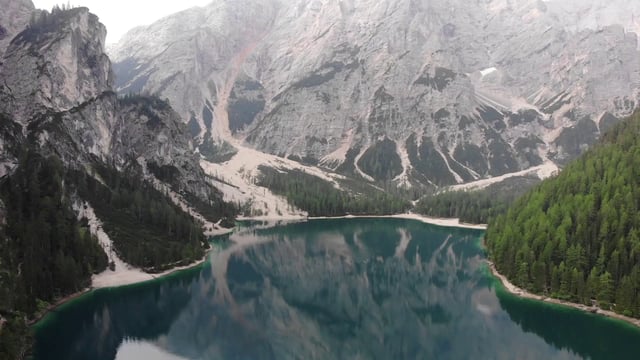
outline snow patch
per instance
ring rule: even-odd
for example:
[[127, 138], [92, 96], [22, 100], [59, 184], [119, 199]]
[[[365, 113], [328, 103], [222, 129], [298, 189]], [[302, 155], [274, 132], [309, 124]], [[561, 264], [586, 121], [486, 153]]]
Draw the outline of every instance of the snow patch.
[[492, 73], [497, 72], [497, 68], [495, 67], [491, 67], [480, 71], [481, 76], [484, 77]]

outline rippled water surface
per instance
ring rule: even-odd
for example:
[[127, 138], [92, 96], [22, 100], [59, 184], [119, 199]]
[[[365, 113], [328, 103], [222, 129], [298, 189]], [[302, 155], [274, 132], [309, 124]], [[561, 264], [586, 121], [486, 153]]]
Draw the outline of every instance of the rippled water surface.
[[487, 273], [478, 239], [483, 232], [430, 226], [416, 221], [395, 219], [346, 219], [342, 220], [322, 220], [274, 226], [251, 224], [230, 235], [236, 242], [211, 253], [209, 261], [202, 266], [154, 282], [122, 288], [97, 291], [64, 306], [47, 318], [37, 328], [36, 360], [55, 359], [135, 360], [144, 359], [593, 359], [638, 359], [640, 352], [640, 331], [628, 325], [569, 309], [517, 298], [505, 293]]

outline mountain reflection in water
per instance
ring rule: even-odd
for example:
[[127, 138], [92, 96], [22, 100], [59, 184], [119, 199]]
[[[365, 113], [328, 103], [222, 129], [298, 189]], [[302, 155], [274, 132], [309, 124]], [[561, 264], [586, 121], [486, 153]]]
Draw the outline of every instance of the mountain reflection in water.
[[[523, 309], [520, 300], [504, 294], [497, 296], [491, 279], [485, 271], [483, 252], [478, 245], [479, 231], [436, 227], [409, 220], [391, 219], [350, 219], [346, 220], [318, 220], [274, 226], [251, 223], [232, 234], [233, 244], [221, 251], [213, 252], [205, 266], [154, 283], [96, 292], [61, 309], [38, 328], [36, 359], [135, 359], [146, 358], [179, 359], [479, 359], [578, 359], [598, 355], [580, 346], [579, 339], [560, 334], [560, 340], [546, 335], [531, 318], [540, 305], [534, 303]], [[638, 332], [608, 321], [607, 326], [639, 344]], [[578, 318], [595, 326], [604, 326], [594, 319], [578, 313]], [[561, 316], [563, 312], [552, 308], [543, 314], [547, 317]], [[632, 349], [623, 345], [619, 358], [632, 354]]]

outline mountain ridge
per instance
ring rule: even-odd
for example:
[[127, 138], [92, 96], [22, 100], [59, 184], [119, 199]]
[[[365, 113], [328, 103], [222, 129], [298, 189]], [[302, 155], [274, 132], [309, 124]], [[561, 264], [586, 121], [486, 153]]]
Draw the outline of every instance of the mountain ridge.
[[[558, 1], [494, 0], [483, 3], [404, 1], [256, 1], [246, 0], [239, 3], [224, 0], [197, 10], [189, 10], [129, 33], [109, 51], [114, 59], [118, 91], [151, 93], [168, 98], [192, 129], [196, 145], [209, 141], [247, 146], [278, 156], [302, 159], [314, 165], [369, 181], [391, 181], [396, 185], [437, 187], [458, 184], [525, 170], [551, 160], [561, 166], [590, 146], [604, 129], [639, 106], [640, 72], [637, 37], [634, 16], [640, 8], [621, 10], [621, 2], [588, 1], [568, 16], [569, 8]], [[366, 160], [384, 146], [397, 154], [391, 159]], [[400, 166], [403, 170], [377, 172], [365, 165], [377, 162], [387, 170]], [[171, 29], [180, 29], [180, 37], [173, 37]], [[227, 15], [243, 8], [238, 17]]]
[[104, 51], [105, 28], [87, 8], [68, 8], [55, 7], [51, 12], [34, 10], [3, 52], [0, 70], [0, 274], [0, 353], [10, 358], [22, 358], [29, 343], [25, 324], [51, 302], [92, 286], [92, 282], [110, 286], [124, 283], [123, 275], [153, 273], [201, 260], [208, 246], [208, 236], [222, 231], [222, 227], [232, 225], [238, 210], [236, 205], [225, 202], [222, 195], [202, 169], [185, 124], [167, 102], [154, 97], [136, 96], [118, 96], [113, 90], [111, 63]]

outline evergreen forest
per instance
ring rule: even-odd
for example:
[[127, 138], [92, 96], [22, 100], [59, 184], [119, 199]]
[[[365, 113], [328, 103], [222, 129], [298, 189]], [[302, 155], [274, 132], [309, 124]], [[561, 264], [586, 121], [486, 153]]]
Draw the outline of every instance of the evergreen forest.
[[517, 201], [506, 213], [492, 221], [485, 235], [490, 257], [499, 271], [519, 286], [536, 293], [590, 305], [595, 300], [601, 308], [611, 308], [618, 313], [640, 318], [640, 112], [605, 133], [599, 144], [571, 164], [558, 176], [542, 183]]
[[472, 190], [447, 191], [425, 196], [418, 201], [414, 210], [418, 213], [429, 216], [445, 218], [458, 218], [461, 222], [477, 224], [487, 224], [494, 218], [499, 215], [504, 214], [517, 198], [521, 196], [534, 186], [540, 180], [525, 178], [515, 178], [513, 179], [507, 179], [498, 184], [493, 184], [484, 189]]
[[206, 240], [200, 223], [173, 203], [167, 196], [156, 189], [133, 170], [120, 172], [106, 166], [96, 165], [93, 176], [80, 171], [69, 172], [70, 183], [76, 184], [78, 194], [93, 206], [97, 215], [103, 222], [104, 229], [114, 243], [116, 252], [125, 262], [142, 268], [148, 272], [158, 272], [174, 266], [190, 263], [203, 257], [206, 244]]
[[21, 358], [29, 343], [29, 332], [26, 325], [27, 318], [44, 309], [50, 302], [90, 286], [91, 275], [107, 268], [107, 257], [95, 238], [90, 234], [89, 229], [78, 220], [67, 195], [64, 183], [65, 173], [62, 163], [54, 156], [45, 158], [32, 151], [24, 151], [14, 174], [6, 178], [0, 185], [0, 195], [4, 206], [0, 206], [0, 317], [7, 321], [0, 337], [0, 359]]
[[[91, 276], [115, 266], [109, 257], [89, 230], [87, 219], [79, 219], [75, 207], [86, 206], [80, 198], [92, 206], [114, 244], [111, 250], [127, 262], [148, 272], [159, 272], [168, 268], [190, 263], [203, 257], [208, 244], [201, 223], [175, 205], [167, 195], [154, 188], [135, 167], [120, 171], [106, 165], [96, 162], [79, 169], [66, 168], [56, 155], [46, 157], [31, 149], [24, 149], [14, 172], [0, 180], [0, 328], [2, 332], [0, 339], [0, 359], [24, 358], [31, 342], [28, 324], [45, 311], [52, 303], [91, 286]], [[208, 205], [203, 201], [201, 207]]]
[[332, 184], [317, 177], [310, 175], [298, 170], [280, 171], [262, 166], [260, 169], [262, 176], [259, 180], [259, 185], [269, 188], [275, 193], [286, 197], [290, 203], [303, 210], [308, 212], [311, 217], [326, 216], [362, 215], [386, 215], [406, 212], [411, 204], [400, 197], [387, 192], [370, 187], [350, 191], [338, 189]]

